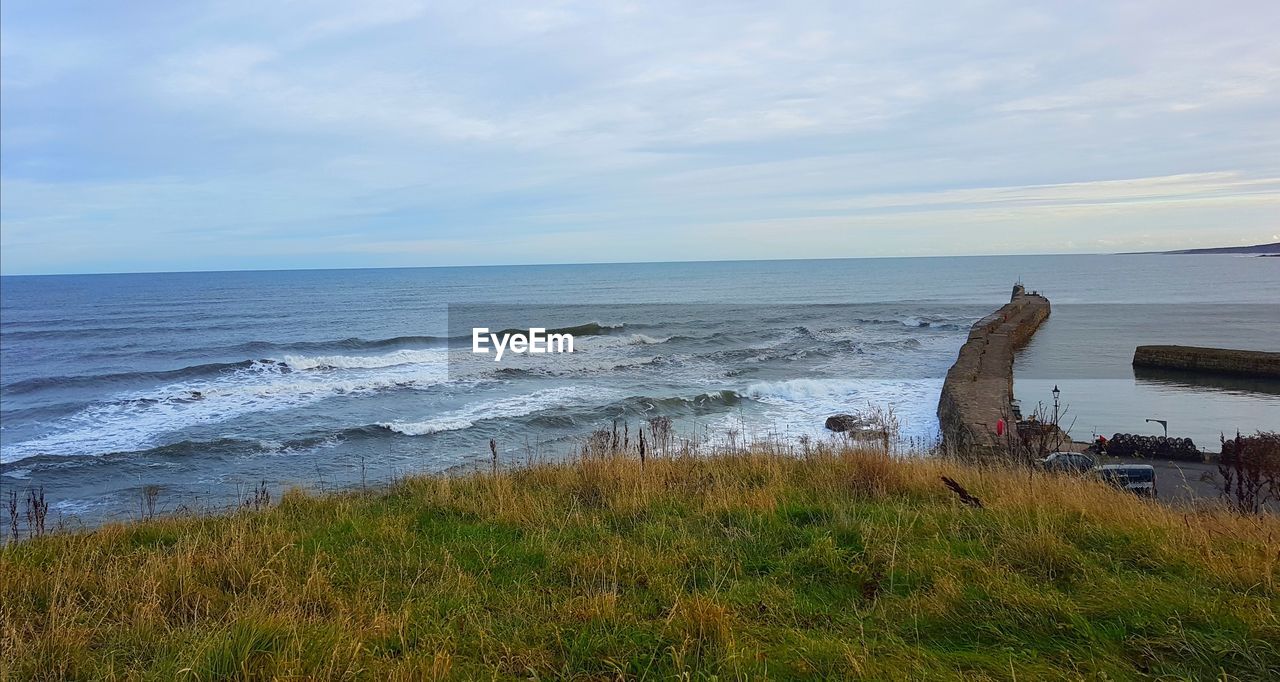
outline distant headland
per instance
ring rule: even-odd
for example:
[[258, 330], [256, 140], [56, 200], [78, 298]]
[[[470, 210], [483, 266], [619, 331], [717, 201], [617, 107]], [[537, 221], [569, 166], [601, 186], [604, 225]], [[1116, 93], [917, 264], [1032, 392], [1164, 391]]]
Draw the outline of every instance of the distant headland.
[[1236, 254], [1273, 256], [1280, 255], [1280, 242], [1248, 246], [1205, 248], [1162, 251], [1131, 252], [1120, 255], [1141, 255], [1150, 254], [1173, 255], [1201, 255], [1224, 254]]

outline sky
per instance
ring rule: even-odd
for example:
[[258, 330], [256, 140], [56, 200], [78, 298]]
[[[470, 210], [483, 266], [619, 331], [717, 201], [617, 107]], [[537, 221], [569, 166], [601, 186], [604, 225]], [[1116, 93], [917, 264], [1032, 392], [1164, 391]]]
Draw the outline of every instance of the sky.
[[1088, 1], [1037, 5], [1024, 2], [549, 2], [468, 3], [367, 0], [360, 2], [61, 2], [6, 0], [0, 6], [0, 273], [30, 273], [1096, 252], [1280, 242], [1280, 2]]

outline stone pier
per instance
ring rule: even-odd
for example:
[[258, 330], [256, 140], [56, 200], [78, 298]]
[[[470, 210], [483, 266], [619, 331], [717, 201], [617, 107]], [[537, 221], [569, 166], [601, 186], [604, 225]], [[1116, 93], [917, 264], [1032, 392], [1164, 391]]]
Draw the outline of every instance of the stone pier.
[[1136, 347], [1132, 364], [1136, 367], [1147, 367], [1214, 374], [1231, 374], [1252, 377], [1280, 378], [1280, 352], [1272, 352], [1166, 345], [1148, 345]]
[[944, 446], [956, 450], [989, 450], [997, 447], [1001, 439], [997, 439], [997, 422], [1005, 420], [1007, 429], [1017, 429], [1013, 413], [1013, 367], [1015, 350], [1026, 344], [1050, 313], [1050, 304], [1047, 298], [1036, 293], [1027, 293], [1021, 285], [1015, 285], [1010, 302], [973, 325], [955, 363], [948, 372], [943, 385], [937, 410]]

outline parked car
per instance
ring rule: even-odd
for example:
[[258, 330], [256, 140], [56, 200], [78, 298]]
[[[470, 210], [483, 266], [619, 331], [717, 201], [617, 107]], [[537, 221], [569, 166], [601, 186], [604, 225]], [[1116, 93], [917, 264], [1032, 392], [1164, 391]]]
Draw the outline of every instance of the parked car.
[[1096, 465], [1094, 458], [1084, 453], [1068, 452], [1053, 452], [1040, 461], [1041, 466], [1049, 470], [1076, 473], [1085, 473], [1091, 471]]
[[1102, 480], [1120, 489], [1127, 490], [1141, 496], [1153, 498], [1157, 497], [1155, 470], [1151, 465], [1123, 464], [1110, 464], [1097, 467], [1093, 470]]

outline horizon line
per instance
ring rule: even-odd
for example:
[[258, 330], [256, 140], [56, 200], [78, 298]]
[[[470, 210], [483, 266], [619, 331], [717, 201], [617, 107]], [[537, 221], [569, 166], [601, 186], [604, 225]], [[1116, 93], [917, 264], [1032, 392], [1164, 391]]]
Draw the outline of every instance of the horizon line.
[[0, 273], [0, 277], [42, 277], [152, 274], [214, 274], [238, 272], [294, 272], [317, 271], [378, 270], [489, 268], [516, 267], [552, 267], [567, 266], [732, 263], [812, 261], [916, 259], [947, 258], [1033, 257], [1052, 256], [1145, 255], [1161, 255], [1169, 252], [1152, 251], [1146, 252], [1075, 252], [1040, 253], [945, 254], [889, 256], [850, 256], [828, 257], [694, 259], [684, 260], [596, 261], [564, 262], [421, 265], [305, 267], [165, 270], [71, 272], [33, 273]]

